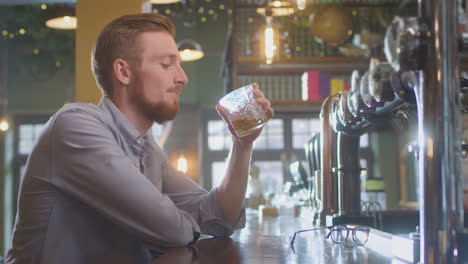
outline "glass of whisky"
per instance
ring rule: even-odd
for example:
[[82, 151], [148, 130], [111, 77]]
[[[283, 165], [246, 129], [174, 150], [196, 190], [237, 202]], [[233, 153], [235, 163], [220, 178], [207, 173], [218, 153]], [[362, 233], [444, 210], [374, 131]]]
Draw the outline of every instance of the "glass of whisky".
[[229, 93], [220, 99], [219, 104], [224, 108], [229, 122], [234, 129], [237, 136], [242, 137], [247, 135], [264, 126], [268, 120], [260, 104], [256, 102], [253, 91], [253, 85], [248, 85], [237, 89]]

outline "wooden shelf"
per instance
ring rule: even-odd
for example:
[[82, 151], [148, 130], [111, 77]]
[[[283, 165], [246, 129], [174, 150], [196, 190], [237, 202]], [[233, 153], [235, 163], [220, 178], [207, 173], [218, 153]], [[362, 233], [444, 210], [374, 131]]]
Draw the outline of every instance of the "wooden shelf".
[[280, 74], [289, 74], [293, 75], [302, 74], [303, 72], [313, 70], [334, 73], [349, 74], [354, 70], [358, 70], [362, 72], [366, 71], [369, 66], [369, 59], [360, 57], [304, 57], [289, 59], [285, 59], [277, 61], [271, 64], [265, 64], [264, 60], [260, 58], [248, 57], [240, 57], [237, 59], [238, 67], [238, 75], [257, 75]]
[[271, 100], [272, 106], [275, 111], [275, 112], [282, 113], [292, 112], [296, 113], [301, 112], [320, 112], [322, 101], [313, 101], [291, 100]]

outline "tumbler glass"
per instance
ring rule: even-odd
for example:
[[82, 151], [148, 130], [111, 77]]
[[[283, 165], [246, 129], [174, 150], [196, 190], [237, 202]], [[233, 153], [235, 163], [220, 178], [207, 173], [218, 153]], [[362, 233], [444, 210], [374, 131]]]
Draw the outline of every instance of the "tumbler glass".
[[232, 126], [237, 136], [242, 137], [247, 135], [264, 126], [268, 120], [262, 107], [255, 99], [252, 85], [248, 85], [237, 89], [229, 93], [220, 99], [219, 104], [224, 108], [228, 121]]

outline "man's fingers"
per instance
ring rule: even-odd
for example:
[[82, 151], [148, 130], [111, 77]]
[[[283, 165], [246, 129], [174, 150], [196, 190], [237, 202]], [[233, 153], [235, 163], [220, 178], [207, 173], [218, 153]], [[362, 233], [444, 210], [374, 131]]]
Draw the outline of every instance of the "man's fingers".
[[268, 119], [271, 119], [274, 115], [274, 111], [272, 107], [271, 106], [271, 102], [267, 99], [263, 97], [264, 98], [258, 98], [256, 99], [257, 103], [259, 103], [264, 111]]
[[258, 98], [256, 99], [257, 103], [260, 103], [258, 104], [262, 105], [262, 107], [271, 107], [271, 102], [267, 99], [264, 97], [260, 98]]
[[252, 91], [254, 95], [254, 98], [263, 98], [265, 97], [262, 91], [258, 88], [254, 89]]

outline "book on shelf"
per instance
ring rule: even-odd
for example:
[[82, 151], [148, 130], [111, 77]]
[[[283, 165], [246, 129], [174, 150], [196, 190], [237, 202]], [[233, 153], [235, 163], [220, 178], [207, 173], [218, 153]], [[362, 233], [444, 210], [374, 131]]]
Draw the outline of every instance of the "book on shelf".
[[304, 72], [301, 78], [301, 96], [302, 100], [307, 101], [311, 101], [322, 100], [331, 95], [344, 91], [349, 91], [350, 87], [349, 80], [345, 76], [341, 75], [333, 75], [329, 73], [325, 72], [313, 71]]

